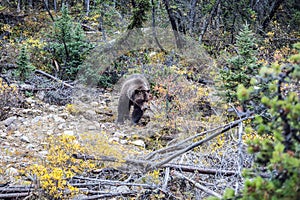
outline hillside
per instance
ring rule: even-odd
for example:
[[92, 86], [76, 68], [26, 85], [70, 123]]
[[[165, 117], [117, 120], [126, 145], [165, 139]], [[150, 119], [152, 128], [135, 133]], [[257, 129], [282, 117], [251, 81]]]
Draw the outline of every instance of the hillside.
[[[300, 195], [299, 185], [300, 149], [299, 105], [300, 95], [299, 83], [300, 61], [299, 5], [294, 1], [262, 1], [258, 4], [251, 1], [156, 1], [135, 0], [131, 1], [32, 1], [23, 0], [19, 1], [4, 1], [0, 3], [0, 166], [0, 199], [298, 199]], [[149, 88], [126, 91], [127, 105], [131, 103], [138, 114], [141, 103], [147, 108], [140, 121], [135, 125], [130, 118], [124, 124], [116, 123], [122, 85], [131, 74], [142, 74], [149, 83]]]

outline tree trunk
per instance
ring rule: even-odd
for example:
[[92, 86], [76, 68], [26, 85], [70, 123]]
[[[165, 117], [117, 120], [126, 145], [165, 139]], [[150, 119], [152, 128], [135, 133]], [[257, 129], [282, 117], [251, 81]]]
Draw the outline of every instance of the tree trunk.
[[176, 23], [176, 22], [173, 11], [170, 6], [169, 0], [163, 0], [165, 7], [165, 8], [167, 11], [171, 25], [175, 39], [177, 48], [180, 49], [183, 47], [183, 42], [181, 37], [180, 37]]
[[98, 26], [98, 30], [102, 32], [102, 35], [103, 41], [106, 41], [106, 33], [105, 29], [103, 25], [103, 19], [104, 13], [102, 10], [101, 13], [98, 19], [99, 25]]
[[159, 42], [157, 37], [156, 30], [155, 15], [156, 10], [155, 9], [155, 5], [154, 0], [151, 0], [152, 8], [152, 30], [153, 36], [155, 40], [156, 43], [161, 50], [161, 51], [166, 52]]
[[271, 5], [269, 14], [266, 16], [262, 24], [262, 29], [265, 30], [276, 13], [281, 4], [285, 1], [283, 0], [274, 0], [276, 1], [272, 1], [272, 5]]
[[46, 9], [48, 8], [49, 10], [49, 1], [48, 0], [44, 0], [44, 2]]
[[66, 4], [64, 0], [62, 0], [61, 3], [61, 8], [65, 5], [68, 3], [66, 1]]
[[44, 4], [46, 9], [48, 13], [51, 18], [51, 19], [54, 23], [55, 20], [50, 11], [48, 4], [49, 3], [48, 0], [44, 0]]
[[86, 6], [86, 16], [88, 16], [90, 11], [90, 0], [85, 0]]
[[212, 9], [208, 18], [206, 19], [208, 20], [205, 20], [200, 34], [199, 38], [199, 42], [201, 45], [203, 37], [207, 29], [209, 24], [214, 16], [218, 9], [219, 3], [220, 5], [221, 0], [217, 0], [217, 1]]
[[196, 11], [196, 5], [198, 1], [199, 0], [192, 0], [190, 4], [190, 9], [188, 17], [189, 19], [189, 23], [188, 28], [190, 35], [192, 32], [194, 27], [194, 23]]
[[54, 11], [57, 12], [57, 1], [55, 0], [53, 0], [53, 3]]
[[31, 9], [33, 9], [33, 1], [31, 0], [28, 1], [29, 7]]
[[17, 7], [17, 12], [20, 12], [21, 10], [21, 0], [18, 0]]

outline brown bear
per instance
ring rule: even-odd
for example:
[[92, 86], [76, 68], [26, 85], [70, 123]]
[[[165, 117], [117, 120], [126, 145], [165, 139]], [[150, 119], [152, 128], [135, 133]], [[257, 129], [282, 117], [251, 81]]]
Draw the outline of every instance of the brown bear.
[[133, 124], [137, 124], [143, 115], [145, 110], [147, 109], [147, 102], [149, 101], [150, 97], [150, 88], [149, 84], [147, 80], [143, 75], [139, 74], [133, 74], [126, 79], [122, 85], [122, 86], [120, 94], [118, 108], [118, 114], [117, 123], [124, 123], [125, 120], [130, 119], [129, 114], [130, 116], [130, 112], [131, 106], [133, 106], [133, 110], [131, 120]]

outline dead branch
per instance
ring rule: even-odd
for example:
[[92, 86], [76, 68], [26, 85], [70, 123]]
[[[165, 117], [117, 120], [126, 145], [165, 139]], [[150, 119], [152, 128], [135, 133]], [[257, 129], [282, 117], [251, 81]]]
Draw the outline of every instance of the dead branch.
[[163, 190], [166, 190], [167, 188], [168, 180], [170, 176], [170, 168], [168, 167], [167, 166], [165, 172], [164, 181], [162, 187]]
[[101, 156], [97, 157], [88, 155], [80, 154], [73, 154], [72, 156], [77, 159], [88, 160], [96, 160], [106, 162], [121, 162], [127, 164], [131, 164], [137, 166], [144, 167], [148, 165], [150, 163], [147, 161], [141, 160], [127, 159], [123, 159], [121, 160], [117, 158], [108, 156]]
[[86, 197], [80, 198], [82, 200], [92, 200], [96, 199], [109, 198], [120, 196], [122, 196], [123, 197], [136, 195], [137, 192], [131, 191], [132, 192], [113, 193], [109, 193], [98, 195], [94, 195]]
[[0, 193], [15, 193], [19, 192], [20, 193], [25, 192], [29, 192], [33, 190], [33, 188], [24, 186], [20, 186], [22, 187], [8, 187], [0, 188]]
[[254, 118], [254, 116], [247, 116], [243, 118], [235, 121], [226, 126], [222, 129], [209, 136], [208, 136], [204, 139], [194, 143], [183, 149], [176, 152], [172, 155], [159, 162], [155, 163], [150, 166], [149, 166], [147, 170], [151, 170], [155, 168], [159, 167], [169, 162], [175, 158], [191, 150], [212, 139], [223, 133], [224, 133], [232, 128], [236, 127], [239, 123], [245, 120]]
[[9, 70], [10, 69], [16, 69], [17, 67], [18, 66], [12, 63], [2, 63], [1, 62], [0, 67], [2, 67]]
[[32, 88], [21, 87], [23, 86], [21, 85], [19, 89], [21, 91], [36, 91], [34, 92], [41, 91], [47, 91], [54, 90], [58, 89], [55, 87], [41, 88], [37, 88], [33, 86], [32, 87]]
[[178, 177], [184, 179], [185, 179], [193, 184], [196, 188], [200, 189], [208, 194], [215, 196], [220, 199], [222, 198], [222, 195], [221, 195], [206, 187], [193, 180], [186, 176], [176, 171], [174, 171], [173, 174]]
[[81, 23], [82, 28], [86, 31], [93, 31], [93, 33], [98, 32], [97, 30], [92, 27], [85, 24], [83, 24]]
[[159, 188], [156, 185], [152, 184], [153, 185], [147, 184], [143, 184], [127, 182], [118, 181], [110, 180], [100, 179], [94, 178], [90, 178], [79, 176], [74, 176], [73, 179], [78, 179], [82, 180], [93, 181], [89, 183], [82, 183], [76, 184], [78, 183], [73, 184], [71, 183], [72, 186], [77, 187], [87, 186], [96, 185], [100, 185], [98, 184], [104, 185], [119, 186], [123, 185], [128, 186], [136, 186], [145, 188], [154, 189]]
[[25, 193], [12, 193], [4, 194], [0, 194], [0, 199], [7, 199], [18, 198], [25, 197], [31, 194], [27, 192]]
[[[115, 196], [123, 196], [127, 194], [127, 196], [130, 196], [130, 194], [135, 194], [139, 193], [136, 191], [132, 191], [124, 193], [114, 193], [102, 191], [97, 191], [88, 189], [86, 188], [92, 186], [107, 185], [107, 184], [104, 183], [103, 185], [103, 182], [99, 183], [100, 182], [88, 182], [90, 183], [72, 184], [70, 185], [78, 187], [82, 192], [83, 192], [86, 194], [91, 194], [95, 196], [91, 196], [83, 198], [81, 199], [95, 199], [107, 197], [110, 197], [110, 195]], [[131, 183], [131, 184], [127, 182], [123, 182], [121, 183], [125, 183], [121, 185], [142, 187], [146, 189], [158, 190], [173, 198], [174, 199], [178, 199], [172, 193], [167, 190], [154, 186], [156, 185], [142, 184], [137, 184]], [[111, 182], [109, 185], [115, 186], [119, 186], [120, 181], [104, 180], [106, 183]], [[92, 180], [94, 179], [86, 178], [84, 179], [88, 179]], [[96, 179], [94, 180], [98, 180], [100, 179]], [[94, 195], [97, 194], [99, 195]]]
[[99, 111], [101, 112], [97, 112], [97, 114], [100, 114], [109, 116], [113, 116], [114, 114], [113, 113], [103, 112]]
[[[169, 168], [179, 170], [186, 172], [197, 172], [203, 174], [210, 174], [214, 175], [217, 174], [221, 174], [226, 176], [230, 176], [238, 174], [238, 171], [222, 170], [207, 168], [200, 168], [195, 166], [187, 165], [182, 165], [170, 163], [161, 166], [158, 166], [158, 168]], [[105, 156], [97, 157], [92, 156], [88, 155], [78, 154], [73, 154], [73, 157], [77, 159], [88, 160], [97, 160], [105, 162], [121, 162], [117, 158]], [[142, 160], [124, 159], [123, 162], [125, 161], [126, 164], [139, 165], [143, 167], [147, 166], [150, 162]]]
[[[255, 117], [253, 116], [247, 116], [243, 118], [232, 122], [226, 125], [218, 127], [214, 129], [200, 133], [196, 135], [186, 139], [176, 144], [166, 148], [156, 151], [156, 153], [163, 153], [167, 152], [172, 151], [177, 148], [181, 147], [182, 149], [168, 156], [163, 160], [159, 162], [153, 163], [152, 165], [153, 161], [140, 160], [134, 159], [126, 159], [120, 160], [114, 157], [104, 156], [97, 157], [88, 155], [80, 154], [73, 154], [72, 156], [77, 159], [88, 160], [97, 160], [107, 162], [122, 162], [126, 164], [129, 164], [141, 167], [146, 169], [146, 171], [151, 170], [155, 168], [170, 167], [176, 168], [180, 168], [184, 169], [188, 171], [197, 171], [209, 174], [223, 173], [224, 174], [233, 175], [237, 172], [227, 171], [216, 171], [192, 167], [192, 166], [188, 167], [178, 166], [172, 164], [168, 165], [166, 164], [175, 158], [191, 150], [212, 139], [236, 126], [243, 121]], [[206, 137], [206, 138], [194, 143], [188, 144], [188, 147], [183, 148], [184, 143], [186, 147], [188, 141], [204, 135], [209, 132], [212, 132], [219, 129], [221, 129], [213, 134]], [[146, 158], [153, 157], [153, 154], [149, 154]]]
[[[205, 135], [206, 134], [213, 132], [222, 128], [222, 129], [226, 129], [227, 127], [231, 127], [233, 123], [234, 124], [237, 124], [234, 126], [236, 126], [240, 123], [238, 122], [242, 122], [240, 118], [239, 120], [234, 121], [224, 125], [217, 127], [213, 129], [202, 132], [190, 137], [183, 140], [178, 143], [175, 144], [158, 150], [154, 151], [150, 153], [146, 156], [146, 160], [148, 160], [152, 158], [157, 154], [160, 153], [166, 153], [171, 151], [178, 150], [182, 149], [188, 145], [187, 142], [191, 141], [199, 137], [201, 137]], [[253, 113], [249, 113], [249, 115], [251, 114]]]
[[35, 70], [35, 73], [39, 73], [43, 75], [56, 81], [63, 84], [65, 86], [71, 88], [75, 88], [73, 86], [67, 83], [66, 83], [63, 81], [45, 72], [40, 70]]
[[197, 172], [203, 174], [210, 174], [212, 175], [221, 174], [225, 176], [230, 176], [238, 174], [238, 172], [229, 170], [223, 170], [217, 169], [205, 168], [195, 167], [197, 166], [183, 165], [175, 164], [169, 163], [171, 164], [166, 164], [161, 167], [168, 167], [172, 169], [178, 170], [186, 172], [190, 172], [194, 173]]
[[[172, 163], [166, 163], [168, 164], [164, 164], [161, 166], [157, 166], [157, 168], [168, 168], [182, 171], [187, 172], [195, 173], [196, 172], [203, 174], [207, 174], [212, 175], [221, 174], [224, 176], [228, 176], [239, 175], [239, 171], [225, 170], [216, 169], [208, 168], [203, 168], [195, 166], [189, 165], [183, 165]], [[121, 162], [121, 161], [116, 158], [112, 157], [105, 156], [97, 157], [88, 155], [78, 154], [73, 154], [73, 157], [77, 159], [88, 160], [97, 160], [105, 162]], [[130, 164], [136, 166], [144, 167], [150, 164], [150, 162], [149, 161], [139, 160], [127, 159], [123, 159], [122, 162], [127, 164]], [[261, 173], [258, 175], [264, 178], [269, 178], [271, 174], [265, 173]], [[257, 174], [253, 172], [249, 174], [257, 175]]]
[[200, 133], [183, 140], [184, 141], [180, 141], [180, 142], [170, 146], [154, 151], [150, 153], [146, 156], [146, 160], [148, 160], [152, 158], [157, 154], [160, 153], [166, 153], [171, 151], [183, 149], [186, 145], [187, 147], [187, 142], [188, 142], [198, 137], [200, 137], [208, 133], [215, 131], [228, 125], [229, 124], [221, 126], [220, 126], [216, 128], [206, 131]]

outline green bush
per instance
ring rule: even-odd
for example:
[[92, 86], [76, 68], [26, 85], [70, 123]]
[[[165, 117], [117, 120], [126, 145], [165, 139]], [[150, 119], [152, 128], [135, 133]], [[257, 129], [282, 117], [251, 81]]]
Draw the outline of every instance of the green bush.
[[[268, 178], [262, 178], [261, 176], [251, 177], [245, 182], [245, 186], [242, 192], [236, 199], [299, 199], [300, 195], [300, 131], [300, 112], [299, 91], [300, 69], [300, 45], [299, 43], [294, 46], [299, 50], [298, 54], [291, 56], [289, 62], [281, 65], [275, 64], [265, 68], [261, 69], [256, 81], [257, 82], [265, 81], [268, 86], [267, 90], [262, 93], [260, 97], [261, 103], [266, 107], [270, 117], [266, 120], [261, 116], [257, 116], [255, 122], [257, 130], [259, 134], [267, 134], [271, 135], [273, 139], [267, 139], [252, 141], [249, 142], [249, 149], [251, 153], [255, 153], [256, 157], [256, 164], [251, 171], [260, 171], [261, 167], [266, 167], [267, 171], [271, 176]], [[250, 89], [249, 93], [254, 93], [253, 89]]]

